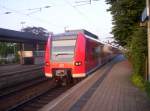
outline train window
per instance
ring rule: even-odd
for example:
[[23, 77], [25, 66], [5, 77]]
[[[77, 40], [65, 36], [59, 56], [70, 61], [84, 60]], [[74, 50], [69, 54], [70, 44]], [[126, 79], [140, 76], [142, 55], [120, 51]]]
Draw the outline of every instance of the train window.
[[33, 51], [33, 56], [36, 57], [44, 57], [44, 51]]
[[74, 52], [76, 40], [54, 40], [56, 41], [52, 41], [52, 47], [51, 54], [52, 52], [51, 56], [51, 59], [54, 61], [72, 61], [74, 56]]
[[95, 48], [95, 52], [98, 54], [99, 54], [101, 50], [100, 46], [99, 46]]
[[99, 47], [94, 47], [93, 50], [93, 58], [95, 58], [95, 59], [100, 56], [100, 47], [98, 46]]

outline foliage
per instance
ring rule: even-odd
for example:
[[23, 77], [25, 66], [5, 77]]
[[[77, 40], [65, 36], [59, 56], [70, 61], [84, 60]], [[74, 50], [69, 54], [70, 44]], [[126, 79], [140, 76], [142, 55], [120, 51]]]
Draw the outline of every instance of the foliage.
[[112, 34], [113, 34], [115, 39], [117, 40], [119, 44], [123, 46], [127, 45], [128, 41], [132, 40], [130, 35], [132, 35], [134, 30], [134, 26], [137, 25], [138, 22], [142, 11], [144, 7], [145, 3], [145, 1], [139, 0], [106, 0], [106, 3], [109, 4], [110, 4], [110, 8], [107, 10], [111, 12], [113, 19], [113, 25]]
[[131, 79], [132, 83], [139, 88], [144, 91], [146, 91], [147, 94], [150, 99], [150, 83], [148, 81], [144, 81], [143, 77], [141, 75], [134, 73], [133, 75], [132, 73]]
[[132, 37], [132, 41], [131, 41], [128, 43], [130, 46], [131, 59], [133, 64], [134, 70], [134, 74], [132, 75], [132, 79], [131, 79], [134, 85], [135, 85], [141, 89], [146, 91], [149, 97], [150, 97], [150, 84], [149, 82], [144, 80], [144, 77], [143, 79], [145, 72], [146, 74], [146, 63], [147, 51], [148, 50], [147, 47], [147, 41], [146, 28], [144, 27], [140, 28], [136, 28], [136, 29], [131, 37]]
[[145, 86], [143, 77], [141, 75], [137, 74], [132, 74], [131, 79], [132, 83], [136, 86], [143, 90], [145, 90]]
[[150, 99], [150, 84], [147, 80], [145, 83], [145, 89]]
[[14, 47], [16, 47], [16, 45], [12, 43], [0, 42], [0, 56], [4, 56], [4, 57], [8, 55], [6, 54], [10, 54], [14, 53]]
[[132, 54], [131, 58], [133, 63], [134, 68], [134, 72], [140, 74], [144, 74], [145, 72], [145, 66], [146, 68], [145, 63], [146, 65], [145, 61], [147, 56], [147, 40], [146, 29], [144, 28], [136, 28], [136, 29], [133, 33], [131, 37], [132, 37], [132, 40], [129, 42], [130, 46], [131, 56]]
[[17, 50], [15, 49], [17, 49], [17, 45], [14, 43], [0, 42], [0, 64], [3, 64], [7, 62], [5, 59], [6, 58], [8, 54], [15, 54], [16, 57], [14, 61], [12, 62], [18, 62]]
[[45, 29], [41, 27], [25, 27], [27, 28], [23, 28], [22, 31], [24, 32], [28, 32], [36, 35], [41, 36], [47, 37], [49, 34], [49, 32]]

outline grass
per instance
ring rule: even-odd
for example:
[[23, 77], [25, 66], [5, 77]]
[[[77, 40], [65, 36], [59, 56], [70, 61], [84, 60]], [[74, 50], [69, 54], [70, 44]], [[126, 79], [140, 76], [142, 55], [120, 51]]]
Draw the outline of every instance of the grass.
[[146, 88], [145, 89], [149, 98], [150, 98], [150, 82], [145, 82], [145, 86]]

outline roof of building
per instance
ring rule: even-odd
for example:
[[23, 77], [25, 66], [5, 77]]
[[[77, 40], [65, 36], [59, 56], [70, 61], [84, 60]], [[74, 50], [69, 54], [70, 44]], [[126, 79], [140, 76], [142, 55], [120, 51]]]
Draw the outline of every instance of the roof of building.
[[35, 35], [30, 33], [17, 31], [5, 29], [0, 28], [0, 41], [13, 42], [31, 42], [29, 43], [34, 42], [46, 42], [48, 37], [43, 37]]

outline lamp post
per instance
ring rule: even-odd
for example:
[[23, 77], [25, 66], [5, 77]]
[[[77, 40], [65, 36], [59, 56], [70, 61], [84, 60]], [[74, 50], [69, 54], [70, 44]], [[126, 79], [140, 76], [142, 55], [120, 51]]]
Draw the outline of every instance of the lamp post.
[[[24, 43], [20, 43], [20, 64], [24, 64], [24, 56], [23, 58], [24, 54], [23, 56], [24, 48]], [[23, 25], [27, 22], [23, 21], [22, 21], [20, 22], [21, 26], [21, 32], [23, 32]]]
[[24, 21], [22, 21], [20, 22], [21, 26], [21, 32], [24, 27], [22, 26], [27, 22]]
[[148, 79], [150, 82], [150, 0], [146, 0], [146, 7], [148, 20], [147, 23], [147, 35], [148, 49]]

